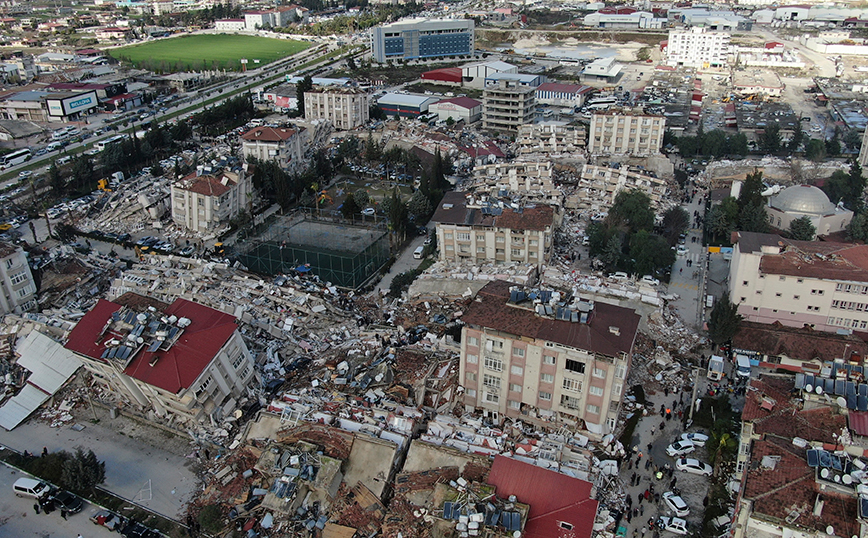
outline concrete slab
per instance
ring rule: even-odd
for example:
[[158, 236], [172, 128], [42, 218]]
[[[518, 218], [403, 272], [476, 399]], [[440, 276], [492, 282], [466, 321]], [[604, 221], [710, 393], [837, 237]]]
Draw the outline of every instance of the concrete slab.
[[456, 465], [459, 469], [459, 473], [463, 472], [464, 468], [468, 463], [483, 462], [490, 466], [490, 460], [486, 457], [480, 457], [448, 447], [440, 446], [417, 440], [413, 440], [409, 449], [402, 472], [409, 472], [422, 471]]
[[357, 482], [361, 482], [379, 498], [389, 478], [391, 466], [397, 451], [397, 445], [391, 442], [363, 435], [357, 435], [353, 443], [344, 480], [351, 489]]

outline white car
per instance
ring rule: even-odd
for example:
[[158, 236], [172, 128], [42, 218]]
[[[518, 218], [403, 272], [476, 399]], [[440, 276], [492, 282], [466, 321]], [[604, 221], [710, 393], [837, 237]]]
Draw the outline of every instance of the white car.
[[627, 273], [623, 272], [616, 272], [609, 275], [609, 278], [615, 280], [621, 281], [625, 281], [629, 280], [629, 276]]
[[709, 476], [713, 473], [713, 468], [709, 465], [692, 458], [681, 458], [676, 461], [676, 469], [680, 471]]
[[676, 457], [685, 455], [695, 451], [695, 446], [691, 441], [682, 439], [673, 443], [667, 447], [666, 452], [670, 457]]
[[681, 434], [681, 439], [686, 440], [692, 442], [695, 446], [699, 447], [703, 447], [709, 439], [707, 435], [701, 433], [695, 432], [685, 433]]
[[673, 492], [667, 492], [662, 495], [662, 497], [665, 504], [677, 517], [686, 517], [689, 513], [689, 508], [684, 500]]
[[641, 278], [640, 282], [647, 285], [656, 286], [660, 284], [660, 281], [650, 275], [645, 275]]
[[374, 208], [370, 207], [364, 209], [361, 213], [366, 216], [374, 216], [376, 212]]
[[687, 522], [683, 519], [675, 517], [662, 517], [658, 519], [657, 526], [659, 528], [676, 534], [683, 535], [687, 535]]
[[679, 245], [676, 251], [677, 255], [685, 255], [689, 252], [688, 251], [687, 247], [683, 245]]

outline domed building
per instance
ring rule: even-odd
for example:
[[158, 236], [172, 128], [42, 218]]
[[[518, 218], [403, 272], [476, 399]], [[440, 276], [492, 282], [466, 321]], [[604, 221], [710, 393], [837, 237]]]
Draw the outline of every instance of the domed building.
[[822, 190], [814, 186], [808, 185], [799, 185], [786, 188], [771, 198], [766, 210], [771, 225], [777, 229], [785, 231], [789, 229], [791, 222], [804, 216], [808, 216], [816, 229], [818, 235], [827, 235], [845, 230], [852, 219], [853, 212], [833, 204]]

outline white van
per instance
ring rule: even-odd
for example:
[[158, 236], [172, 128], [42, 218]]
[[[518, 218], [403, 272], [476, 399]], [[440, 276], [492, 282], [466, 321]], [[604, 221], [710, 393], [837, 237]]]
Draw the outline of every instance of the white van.
[[737, 375], [744, 377], [749, 377], [751, 374], [751, 367], [750, 362], [747, 356], [738, 354], [736, 356], [736, 371]]
[[424, 250], [424, 246], [418, 246], [414, 251], [413, 255], [414, 259], [422, 259]]
[[27, 497], [40, 498], [46, 495], [50, 492], [50, 487], [44, 482], [29, 478], [19, 478], [13, 485], [13, 489], [16, 495], [20, 497]]

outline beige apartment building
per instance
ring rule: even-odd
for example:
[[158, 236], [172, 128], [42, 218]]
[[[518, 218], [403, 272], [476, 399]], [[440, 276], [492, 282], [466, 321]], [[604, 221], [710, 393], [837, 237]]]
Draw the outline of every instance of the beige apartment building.
[[201, 232], [215, 231], [228, 224], [231, 219], [250, 207], [253, 190], [252, 180], [247, 174], [244, 168], [234, 170], [224, 170], [213, 175], [203, 173], [202, 168], [173, 183], [171, 187], [171, 203], [172, 217], [174, 222], [191, 230]]
[[242, 135], [242, 150], [244, 158], [252, 157], [264, 161], [275, 161], [284, 169], [298, 168], [302, 165], [304, 129], [281, 128], [263, 127], [254, 128]]
[[553, 182], [553, 166], [550, 160], [516, 160], [518, 161], [501, 162], [473, 167], [472, 189], [477, 193], [488, 193], [495, 197], [504, 192], [521, 194], [527, 198], [531, 198], [542, 201], [548, 200], [554, 203], [561, 201], [563, 196], [562, 192], [556, 188]]
[[505, 79], [503, 80], [486, 80], [483, 96], [483, 128], [497, 131], [518, 132], [519, 126], [532, 123], [534, 118], [536, 103], [534, 86], [523, 85], [518, 81]]
[[645, 156], [659, 153], [662, 144], [665, 127], [665, 117], [655, 115], [645, 114], [639, 109], [632, 111], [626, 110], [601, 112], [593, 114], [591, 121], [588, 148], [589, 153], [593, 155], [603, 155], [620, 154], [640, 156]]
[[369, 96], [364, 90], [344, 87], [338, 88], [321, 87], [304, 93], [304, 111], [306, 120], [321, 119], [329, 120], [336, 130], [350, 130], [365, 124], [369, 121]]
[[218, 420], [232, 412], [257, 379], [252, 359], [240, 333], [235, 317], [203, 305], [183, 299], [177, 299], [170, 305], [133, 293], [126, 293], [114, 302], [101, 299], [79, 322], [71, 332], [65, 346], [79, 357], [98, 383], [121, 396], [131, 404], [155, 413], [161, 417], [191, 424], [212, 416]]
[[18, 314], [33, 310], [37, 304], [36, 299], [37, 295], [36, 285], [31, 272], [25, 252], [21, 247], [5, 242], [0, 242], [0, 287], [2, 287], [2, 294], [0, 294], [0, 314], [14, 313]]
[[615, 430], [640, 317], [634, 310], [609, 304], [575, 299], [565, 308], [555, 304], [566, 299], [555, 292], [538, 292], [533, 298], [529, 291], [504, 281], [493, 281], [481, 289], [464, 314], [461, 345], [460, 383], [464, 387], [463, 402], [468, 411], [480, 409], [491, 418], [512, 417], [539, 424], [552, 423], [577, 427], [598, 438]]
[[576, 195], [578, 202], [577, 208], [599, 211], [608, 209], [612, 205], [617, 194], [625, 190], [637, 189], [648, 195], [652, 204], [655, 208], [667, 193], [668, 189], [666, 182], [650, 171], [616, 163], [610, 163], [608, 167], [589, 164], [583, 166], [578, 184], [578, 191]]
[[441, 261], [458, 262], [468, 261], [480, 264], [500, 264], [513, 263], [543, 265], [550, 260], [553, 246], [552, 235], [555, 219], [553, 207], [546, 205], [528, 205], [524, 207], [512, 207], [484, 196], [477, 197], [467, 193], [451, 191], [447, 193], [431, 219], [436, 225], [437, 242]]
[[574, 152], [583, 149], [586, 145], [587, 131], [584, 125], [568, 125], [563, 122], [544, 122], [524, 125], [519, 127], [516, 141], [518, 145], [518, 154], [561, 154]]
[[785, 326], [800, 327], [807, 326], [816, 330], [834, 332], [838, 330], [865, 331], [868, 327], [868, 245], [844, 243], [797, 241], [786, 239], [778, 235], [746, 232], [737, 232], [737, 241], [734, 246], [729, 278], [730, 298], [746, 321], [762, 323], [779, 322]]

